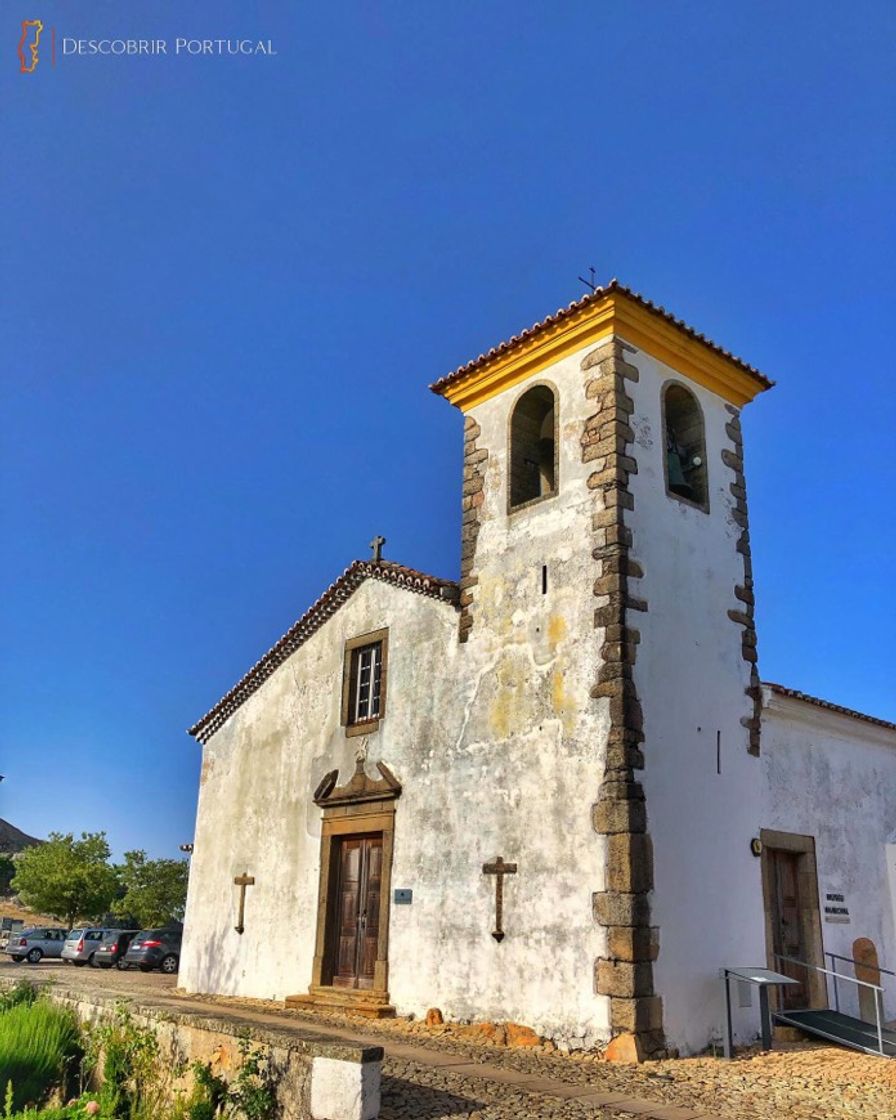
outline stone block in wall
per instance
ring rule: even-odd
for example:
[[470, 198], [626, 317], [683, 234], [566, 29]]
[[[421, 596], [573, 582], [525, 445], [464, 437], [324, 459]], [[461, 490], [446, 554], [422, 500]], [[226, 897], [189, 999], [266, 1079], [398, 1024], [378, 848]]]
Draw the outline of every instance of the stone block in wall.
[[593, 825], [597, 832], [608, 834], [621, 833], [642, 833], [646, 831], [646, 808], [644, 800], [619, 800], [601, 799], [594, 805], [592, 817]]
[[638, 998], [611, 997], [610, 1002], [610, 1024], [613, 1031], [626, 1031], [637, 1033], [662, 1030], [662, 999], [658, 996], [647, 996]]
[[315, 1057], [312, 1062], [310, 1094], [310, 1108], [312, 1120], [374, 1120], [379, 1115], [381, 1070], [380, 1063], [359, 1064], [326, 1057]]
[[646, 893], [633, 893], [614, 891], [604, 891], [593, 894], [593, 910], [595, 919], [601, 926], [648, 926], [650, 918], [649, 900]]
[[598, 958], [596, 970], [596, 994], [614, 997], [630, 998], [653, 995], [652, 964], [648, 961], [622, 961]]
[[639, 893], [651, 890], [653, 886], [653, 857], [651, 840], [647, 834], [620, 834], [607, 836], [606, 867], [606, 882], [609, 889], [622, 892]]
[[627, 961], [652, 961], [657, 959], [659, 948], [659, 929], [655, 927], [635, 926], [613, 926], [608, 928], [608, 956], [614, 960]]

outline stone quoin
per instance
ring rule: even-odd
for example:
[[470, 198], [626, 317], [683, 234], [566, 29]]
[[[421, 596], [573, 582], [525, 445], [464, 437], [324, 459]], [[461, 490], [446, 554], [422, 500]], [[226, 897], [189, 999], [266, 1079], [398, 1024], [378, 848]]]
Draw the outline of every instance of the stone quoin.
[[[613, 1045], [611, 1053], [638, 1058], [699, 1051], [722, 1034], [719, 968], [750, 963], [771, 968], [784, 948], [812, 964], [868, 938], [884, 968], [896, 959], [896, 726], [760, 681], [740, 411], [773, 382], [671, 314], [614, 281], [453, 371], [431, 387], [464, 414], [460, 569], [456, 583], [384, 559], [380, 537], [371, 558], [353, 563], [191, 730], [203, 754], [180, 978], [184, 989], [362, 1012], [518, 1024], [566, 1049]], [[734, 1008], [735, 1037], [752, 1041], [759, 1027], [755, 1006]], [[824, 898], [840, 901], [825, 921]]]

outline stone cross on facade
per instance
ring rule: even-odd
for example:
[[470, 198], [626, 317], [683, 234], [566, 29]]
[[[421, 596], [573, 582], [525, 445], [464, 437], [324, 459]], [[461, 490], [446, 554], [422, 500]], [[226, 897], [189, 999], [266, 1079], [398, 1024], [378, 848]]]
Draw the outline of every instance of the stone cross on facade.
[[379, 562], [382, 558], [382, 549], [386, 542], [386, 538], [380, 535], [376, 535], [370, 543], [370, 545], [372, 552], [372, 560], [375, 562]]
[[495, 928], [492, 932], [492, 936], [499, 944], [505, 936], [503, 929], [503, 901], [504, 875], [515, 874], [517, 870], [517, 863], [506, 863], [501, 856], [497, 856], [493, 862], [484, 864], [482, 869], [483, 873], [496, 876], [495, 914]]
[[245, 873], [234, 878], [234, 884], [240, 887], [240, 897], [238, 923], [234, 928], [238, 934], [244, 933], [244, 912], [246, 887], [250, 886], [255, 884], [255, 878]]

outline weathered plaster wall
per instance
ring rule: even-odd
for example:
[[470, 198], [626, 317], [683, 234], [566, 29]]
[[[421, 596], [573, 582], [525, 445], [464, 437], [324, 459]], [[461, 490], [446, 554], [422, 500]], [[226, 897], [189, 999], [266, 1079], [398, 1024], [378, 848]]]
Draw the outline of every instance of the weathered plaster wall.
[[[370, 737], [370, 773], [375, 773], [375, 760], [383, 758], [408, 784], [443, 739], [443, 713], [452, 711], [456, 616], [453, 606], [368, 579], [352, 597], [249, 698], [204, 747], [195, 847], [192, 859], [181, 980], [186, 989], [279, 999], [308, 989], [315, 945], [321, 812], [311, 798], [324, 773], [338, 766], [343, 781], [351, 775], [358, 741], [346, 737], [340, 716], [344, 640], [389, 626], [389, 676], [386, 714], [378, 731]], [[245, 933], [235, 933], [238, 893], [232, 879], [245, 871], [257, 880], [246, 892]]]
[[[645, 598], [649, 608], [636, 617], [641, 636], [634, 676], [643, 711], [647, 818], [654, 849], [654, 886], [650, 921], [659, 928], [660, 950], [654, 969], [655, 988], [663, 1000], [666, 1041], [686, 1052], [703, 1048], [721, 1027], [718, 967], [765, 961], [760, 865], [750, 852], [750, 839], [758, 834], [762, 792], [760, 762], [749, 752], [749, 732], [740, 720], [753, 717], [749, 665], [742, 657], [741, 628], [727, 614], [737, 604], [733, 589], [744, 582], [744, 558], [736, 549], [741, 533], [730, 488], [734, 475], [721, 456], [733, 446], [725, 425], [732, 419], [724, 400], [640, 351], [626, 356], [641, 376], [627, 387], [635, 408], [631, 421], [638, 471], [628, 480], [635, 504], [626, 521], [632, 528], [631, 556], [643, 570], [643, 578], [629, 581], [631, 594]], [[697, 397], [705, 418], [709, 492], [709, 513], [668, 496], [665, 489], [661, 389], [669, 378], [685, 383]], [[756, 1033], [755, 1013], [738, 1017], [736, 1025], [744, 1036]], [[720, 746], [721, 773], [717, 772], [717, 735]]]
[[[779, 696], [764, 688], [762, 763], [766, 802], [762, 823], [767, 828], [815, 837], [821, 908], [826, 890], [844, 892], [850, 912], [850, 924], [821, 921], [824, 950], [851, 957], [853, 940], [868, 936], [877, 948], [880, 966], [896, 970], [896, 933], [892, 889], [887, 870], [887, 846], [896, 836], [896, 732], [788, 697]], [[886, 1017], [896, 1019], [896, 979], [884, 976]], [[840, 984], [846, 1010], [857, 1010], [854, 985]], [[851, 974], [849, 965], [838, 966]]]
[[[320, 813], [310, 796], [324, 773], [338, 765], [342, 782], [350, 775], [358, 739], [347, 739], [338, 722], [344, 640], [367, 631], [390, 627], [387, 713], [369, 743], [368, 773], [384, 760], [404, 786], [397, 807], [392, 886], [413, 889], [413, 905], [391, 908], [389, 990], [398, 1011], [421, 1013], [436, 1004], [450, 1017], [515, 1019], [561, 1041], [584, 1046], [607, 1034], [605, 1003], [594, 995], [593, 970], [603, 936], [591, 917], [591, 894], [602, 885], [602, 843], [591, 827], [591, 809], [599, 784], [606, 723], [588, 692], [596, 676], [588, 467], [581, 462], [581, 431], [588, 407], [578, 356], [550, 371], [560, 393], [560, 495], [509, 515], [506, 509], [506, 444], [511, 397], [497, 398], [475, 409], [477, 460], [477, 526], [468, 641], [458, 644], [458, 614], [451, 606], [369, 580], [239, 709], [206, 745], [181, 978], [187, 989], [276, 998], [306, 990], [311, 976], [317, 901]], [[504, 942], [493, 941], [495, 881], [480, 869], [498, 854], [520, 867], [505, 883]], [[235, 934], [236, 874], [248, 871], [257, 881], [247, 892], [245, 934]], [[543, 593], [542, 565], [548, 567], [548, 591]]]
[[[200, 781], [198, 818], [190, 879], [181, 981], [187, 989], [275, 999], [307, 989], [315, 945], [321, 812], [310, 798], [324, 773], [337, 766], [344, 781], [353, 771], [357, 739], [347, 739], [339, 718], [345, 640], [383, 627], [390, 626], [388, 707], [380, 729], [371, 736], [370, 771], [375, 774], [375, 759], [384, 758], [404, 779], [442, 737], [441, 712], [450, 708], [448, 683], [454, 676], [456, 613], [452, 606], [368, 579], [345, 605], [290, 657], [206, 744]], [[232, 879], [246, 870], [255, 877], [255, 885], [246, 889], [245, 933], [235, 933], [237, 892]]]
[[[590, 814], [600, 786], [608, 725], [606, 706], [589, 698], [599, 665], [599, 645], [595, 634], [591, 529], [594, 495], [587, 485], [594, 465], [582, 462], [581, 436], [594, 404], [586, 398], [580, 352], [473, 409], [466, 421], [486, 454], [473, 557], [467, 635], [458, 660], [468, 699], [455, 757], [457, 800], [445, 799], [463, 855], [447, 871], [456, 881], [457, 903], [442, 920], [446, 948], [459, 947], [465, 978], [442, 1006], [453, 1016], [518, 1019], [561, 1041], [584, 1046], [609, 1035], [607, 1001], [594, 993], [594, 963], [605, 947], [605, 936], [592, 917], [592, 896], [604, 883], [604, 842], [593, 830]], [[558, 493], [508, 513], [508, 420], [516, 400], [537, 382], [553, 385], [558, 398]], [[505, 881], [505, 939], [499, 946], [488, 936], [494, 908], [494, 879], [470, 873], [498, 854], [519, 865], [519, 873]], [[547, 593], [542, 593], [542, 566], [547, 566]], [[407, 916], [395, 914], [393, 931]], [[421, 835], [421, 855], [431, 841]]]

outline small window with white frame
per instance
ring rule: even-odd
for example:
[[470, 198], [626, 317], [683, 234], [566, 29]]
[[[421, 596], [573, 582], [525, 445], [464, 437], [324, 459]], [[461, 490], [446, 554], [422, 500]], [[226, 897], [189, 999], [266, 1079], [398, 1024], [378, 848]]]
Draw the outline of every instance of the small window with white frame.
[[380, 630], [347, 641], [345, 647], [343, 678], [342, 711], [342, 721], [348, 735], [376, 730], [385, 710], [385, 695], [388, 630]]

